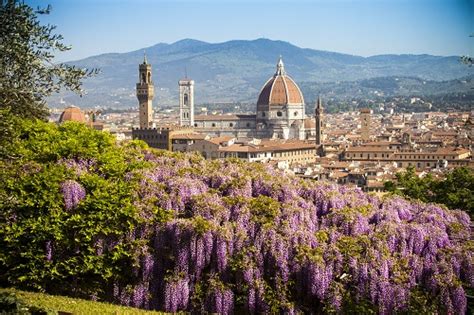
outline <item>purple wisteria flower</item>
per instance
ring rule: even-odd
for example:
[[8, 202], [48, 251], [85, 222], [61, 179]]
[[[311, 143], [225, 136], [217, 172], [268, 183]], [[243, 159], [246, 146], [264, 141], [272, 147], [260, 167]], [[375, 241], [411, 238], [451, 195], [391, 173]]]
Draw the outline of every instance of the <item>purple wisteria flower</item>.
[[62, 192], [66, 210], [70, 210], [75, 208], [81, 200], [85, 199], [86, 192], [82, 185], [77, 182], [73, 180], [65, 180], [61, 185], [61, 192]]
[[[400, 198], [382, 198], [366, 194], [359, 189], [300, 180], [264, 165], [222, 161], [207, 162], [195, 156], [172, 156], [168, 153], [147, 152], [145, 159], [152, 166], [141, 174], [134, 204], [135, 208], [150, 210], [139, 225], [112, 240], [105, 240], [103, 245], [95, 244], [96, 252], [103, 255], [125, 242], [139, 244], [129, 283], [117, 284], [108, 293], [122, 304], [173, 312], [185, 312], [231, 314], [240, 312], [248, 314], [273, 313], [320, 313], [326, 309], [341, 313], [349, 313], [354, 310], [345, 310], [347, 299], [352, 299], [352, 305], [364, 300], [379, 314], [408, 313], [412, 295], [420, 291], [429, 304], [462, 315], [466, 309], [465, 293], [461, 283], [474, 285], [474, 255], [466, 246], [470, 233], [470, 218], [461, 211], [451, 211], [435, 205], [411, 202]], [[66, 208], [73, 209], [86, 194], [78, 182], [68, 181], [62, 185]], [[173, 214], [164, 222], [156, 222], [153, 217], [156, 209]], [[262, 205], [260, 200], [273, 201]]]

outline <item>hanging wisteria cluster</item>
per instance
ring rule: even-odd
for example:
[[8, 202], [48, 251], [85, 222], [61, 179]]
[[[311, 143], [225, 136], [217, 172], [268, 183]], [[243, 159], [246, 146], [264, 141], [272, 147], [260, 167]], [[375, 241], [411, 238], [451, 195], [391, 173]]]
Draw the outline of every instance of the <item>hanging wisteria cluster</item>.
[[[129, 281], [115, 280], [108, 293], [111, 300], [124, 305], [174, 312], [180, 311], [213, 312], [221, 314], [260, 313], [314, 313], [362, 311], [361, 306], [382, 314], [407, 311], [417, 307], [428, 307], [441, 313], [464, 314], [466, 310], [465, 286], [474, 286], [474, 258], [469, 237], [470, 218], [464, 212], [447, 210], [437, 205], [409, 202], [400, 198], [380, 198], [364, 193], [360, 189], [300, 180], [261, 164], [246, 164], [236, 161], [205, 161], [193, 155], [179, 157], [147, 152], [144, 156], [148, 168], [129, 172], [125, 176], [139, 181], [135, 206], [143, 221], [122, 237], [103, 236], [95, 240], [97, 256], [103, 255], [125, 241], [140, 244], [134, 253], [136, 261]], [[79, 182], [67, 181], [61, 186], [66, 209], [73, 209], [88, 194]], [[79, 173], [91, 172], [92, 163], [65, 163]], [[167, 213], [169, 219], [158, 221], [153, 219], [157, 212]], [[51, 260], [51, 246], [48, 242], [46, 248], [47, 258]]]

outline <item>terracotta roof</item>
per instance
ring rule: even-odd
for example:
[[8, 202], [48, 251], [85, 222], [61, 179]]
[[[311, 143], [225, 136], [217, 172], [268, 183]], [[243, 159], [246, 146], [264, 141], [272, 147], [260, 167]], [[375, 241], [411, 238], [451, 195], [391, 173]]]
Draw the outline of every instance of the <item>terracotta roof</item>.
[[223, 142], [225, 142], [229, 141], [233, 139], [235, 139], [235, 137], [229, 136], [221, 136], [219, 137], [215, 137], [208, 140], [210, 142], [218, 145], [219, 144]]
[[380, 181], [378, 181], [368, 180], [366, 186], [369, 187], [374, 187], [374, 188], [378, 187], [380, 188], [384, 187], [384, 182]]
[[70, 121], [76, 121], [85, 123], [86, 119], [84, 113], [78, 107], [74, 106], [70, 106], [65, 109], [61, 114], [59, 120], [60, 124], [61, 122]]
[[196, 133], [194, 134], [181, 134], [175, 135], [174, 134], [173, 139], [177, 139], [194, 140], [202, 140], [206, 138], [208, 136], [205, 134]]
[[277, 71], [274, 76], [267, 81], [260, 92], [257, 103], [257, 105], [274, 105], [297, 104], [304, 104], [304, 99], [302, 94], [299, 88], [292, 78], [287, 75], [284, 70], [282, 61], [280, 60], [277, 66]]
[[350, 166], [350, 162], [334, 161], [332, 161], [327, 164], [325, 164], [321, 165], [325, 168], [332, 169], [344, 168], [348, 168]]
[[305, 129], [311, 129], [316, 128], [316, 123], [314, 118], [306, 118], [304, 121], [304, 125]]
[[382, 146], [397, 145], [401, 145], [401, 143], [400, 142], [384, 141], [379, 141], [375, 142], [371, 142], [360, 144], [363, 146]]
[[348, 176], [349, 174], [345, 172], [335, 171], [329, 176], [332, 178], [343, 178]]

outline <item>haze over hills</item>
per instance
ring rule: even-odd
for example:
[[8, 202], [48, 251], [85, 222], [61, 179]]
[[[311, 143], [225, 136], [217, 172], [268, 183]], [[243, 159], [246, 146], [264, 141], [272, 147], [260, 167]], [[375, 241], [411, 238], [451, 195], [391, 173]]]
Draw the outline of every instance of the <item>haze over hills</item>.
[[178, 103], [178, 95], [177, 82], [186, 74], [195, 81], [196, 104], [201, 104], [209, 102], [255, 102], [260, 89], [268, 78], [273, 75], [278, 57], [282, 55], [287, 71], [300, 86], [307, 101], [314, 100], [319, 92], [325, 95], [344, 98], [365, 91], [377, 90], [388, 95], [405, 95], [414, 91], [424, 93], [427, 87], [430, 94], [449, 93], [453, 87], [457, 91], [468, 91], [472, 85], [469, 77], [474, 73], [472, 69], [460, 63], [459, 57], [455, 56], [446, 57], [427, 55], [383, 55], [364, 57], [325, 51], [301, 48], [286, 42], [266, 39], [248, 40], [236, 40], [214, 44], [191, 39], [186, 39], [170, 44], [159, 43], [153, 46], [126, 53], [109, 53], [71, 62], [79, 67], [100, 68], [102, 72], [97, 77], [87, 80], [84, 85], [88, 95], [81, 98], [65, 92], [50, 99], [50, 105], [62, 107], [58, 102], [62, 97], [67, 103], [71, 103], [84, 107], [100, 106], [122, 108], [136, 106], [135, 87], [138, 64], [143, 61], [143, 54], [145, 49], [148, 61], [153, 67], [153, 79], [155, 86], [154, 106], [170, 106]]

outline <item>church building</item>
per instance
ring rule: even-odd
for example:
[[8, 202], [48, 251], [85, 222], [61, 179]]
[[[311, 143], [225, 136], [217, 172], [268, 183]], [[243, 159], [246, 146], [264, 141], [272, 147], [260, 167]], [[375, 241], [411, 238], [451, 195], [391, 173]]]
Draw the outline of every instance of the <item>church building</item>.
[[[221, 136], [225, 135], [248, 138], [265, 138], [296, 139], [302, 140], [307, 139], [314, 133], [314, 124], [308, 123], [310, 119], [305, 117], [305, 104], [303, 95], [297, 84], [294, 81], [286, 72], [281, 56], [277, 64], [275, 74], [267, 80], [260, 92], [257, 101], [255, 115], [197, 115], [194, 119], [194, 126], [196, 131]], [[308, 131], [304, 128], [309, 126]]]

